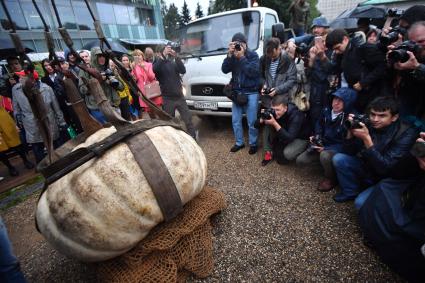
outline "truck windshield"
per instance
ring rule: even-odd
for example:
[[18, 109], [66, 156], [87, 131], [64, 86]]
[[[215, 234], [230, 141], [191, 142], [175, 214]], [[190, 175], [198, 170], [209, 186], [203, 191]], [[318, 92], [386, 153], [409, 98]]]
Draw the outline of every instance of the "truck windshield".
[[212, 55], [222, 53], [226, 53], [228, 49], [228, 45], [233, 35], [239, 32], [243, 33], [247, 38], [248, 47], [252, 50], [257, 50], [259, 42], [260, 13], [257, 11], [247, 11], [238, 13], [220, 16], [198, 21], [187, 25], [181, 32], [181, 36], [180, 40], [181, 46], [181, 54], [183, 57], [189, 55], [199, 56], [206, 55]]

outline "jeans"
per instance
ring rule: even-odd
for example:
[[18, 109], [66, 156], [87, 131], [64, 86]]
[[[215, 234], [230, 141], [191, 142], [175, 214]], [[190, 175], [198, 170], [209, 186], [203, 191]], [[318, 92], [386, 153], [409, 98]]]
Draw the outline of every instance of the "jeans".
[[358, 211], [359, 211], [368, 198], [372, 192], [374, 188], [375, 187], [369, 187], [369, 188], [359, 194], [356, 198], [354, 202], [355, 209]]
[[90, 109], [89, 111], [92, 116], [99, 122], [102, 124], [105, 124], [107, 122], [106, 118], [100, 110], [92, 110]]
[[26, 282], [26, 281], [20, 269], [19, 263], [17, 259], [13, 253], [12, 248], [7, 232], [7, 231], [5, 226], [0, 216], [0, 282], [9, 283], [17, 283]]
[[357, 157], [341, 153], [337, 153], [333, 158], [333, 163], [339, 183], [341, 188], [341, 193], [348, 197], [354, 197], [358, 195], [363, 189], [372, 185], [373, 184], [373, 180], [368, 173], [361, 159]]
[[248, 126], [249, 146], [256, 146], [257, 144], [258, 133], [258, 129], [254, 127], [255, 122], [257, 118], [258, 104], [258, 93], [253, 92], [246, 93], [248, 97], [248, 101], [246, 105], [240, 106], [235, 103], [232, 104], [232, 122], [234, 134], [235, 135], [236, 145], [240, 146], [244, 144], [244, 140], [243, 129], [242, 123], [243, 113], [245, 113], [247, 118]]

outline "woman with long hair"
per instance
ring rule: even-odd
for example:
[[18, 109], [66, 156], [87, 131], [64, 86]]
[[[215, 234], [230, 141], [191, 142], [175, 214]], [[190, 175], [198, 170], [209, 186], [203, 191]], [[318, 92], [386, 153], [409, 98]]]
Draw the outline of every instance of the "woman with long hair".
[[[142, 110], [140, 106], [139, 100], [139, 96], [130, 89], [129, 88], [130, 94], [130, 96], [128, 97], [130, 105], [130, 110], [132, 118], [132, 120], [137, 120], [137, 118], [142, 118]], [[130, 74], [132, 74], [133, 68], [133, 63], [130, 56], [126, 54], [123, 54], [121, 58], [121, 62], [126, 69]]]
[[[145, 93], [144, 87], [148, 84], [153, 82], [156, 80], [155, 75], [153, 71], [153, 67], [152, 63], [145, 61], [144, 53], [140, 49], [135, 49], [133, 52], [134, 61], [133, 74], [135, 78], [139, 88], [144, 95]], [[143, 111], [151, 115], [151, 111], [146, 103], [140, 98], [140, 104]], [[160, 96], [151, 99], [157, 106], [161, 107], [162, 103], [162, 97]]]

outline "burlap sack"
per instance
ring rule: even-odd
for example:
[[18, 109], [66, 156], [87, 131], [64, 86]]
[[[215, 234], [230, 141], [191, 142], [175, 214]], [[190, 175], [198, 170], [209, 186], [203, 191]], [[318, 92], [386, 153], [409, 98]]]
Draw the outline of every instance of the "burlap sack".
[[185, 205], [183, 213], [170, 222], [162, 224], [153, 229], [147, 237], [139, 243], [136, 247], [125, 254], [112, 260], [99, 263], [97, 269], [100, 282], [184, 282], [190, 274], [203, 278], [211, 274], [213, 267], [213, 250], [210, 217], [226, 207], [226, 203], [223, 193], [207, 186], [197, 197]]

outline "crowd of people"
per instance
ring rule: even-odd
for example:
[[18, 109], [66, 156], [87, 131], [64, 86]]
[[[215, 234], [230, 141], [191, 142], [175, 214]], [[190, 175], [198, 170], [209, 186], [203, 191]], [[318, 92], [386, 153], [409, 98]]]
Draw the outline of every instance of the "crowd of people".
[[258, 150], [259, 128], [262, 132], [264, 156], [261, 165], [266, 166], [274, 160], [279, 164], [285, 165], [292, 162], [299, 166], [320, 165], [324, 172], [324, 180], [318, 184], [318, 191], [327, 192], [339, 186], [339, 190], [333, 197], [335, 202], [340, 203], [354, 200], [354, 207], [358, 211], [365, 242], [374, 247], [383, 260], [408, 280], [415, 281], [425, 278], [425, 142], [425, 6], [417, 5], [408, 9], [398, 18], [393, 19], [393, 23], [380, 29], [369, 27], [369, 19], [359, 19], [358, 30], [330, 29], [326, 19], [322, 17], [314, 18], [310, 33], [304, 33], [303, 18], [309, 6], [303, 1], [294, 1], [291, 10], [296, 9], [300, 19], [297, 28], [295, 37], [283, 42], [278, 38], [272, 38], [266, 41], [262, 58], [250, 50], [244, 33], [236, 33], [229, 44], [227, 55], [222, 64], [222, 73], [231, 73], [230, 87], [226, 87], [225, 93], [232, 101], [232, 122], [235, 140], [230, 152], [234, 153], [245, 148], [242, 123], [242, 116], [246, 114], [248, 129], [249, 154], [255, 154]]

